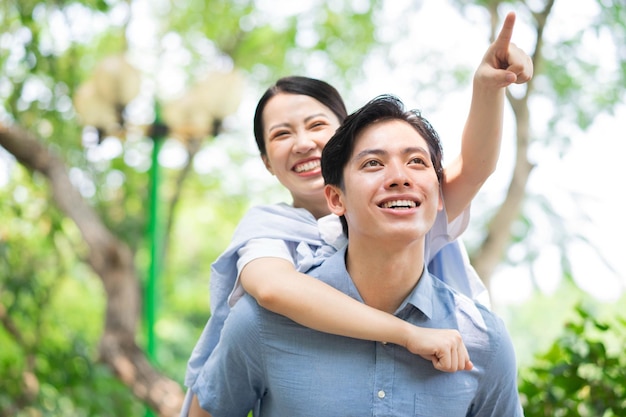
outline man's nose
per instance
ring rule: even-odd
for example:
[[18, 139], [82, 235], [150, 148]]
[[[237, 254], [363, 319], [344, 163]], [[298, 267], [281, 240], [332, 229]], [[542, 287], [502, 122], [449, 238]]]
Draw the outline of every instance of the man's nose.
[[400, 186], [409, 187], [411, 184], [411, 180], [406, 170], [407, 170], [405, 164], [399, 163], [388, 163], [387, 168], [387, 186], [391, 188]]

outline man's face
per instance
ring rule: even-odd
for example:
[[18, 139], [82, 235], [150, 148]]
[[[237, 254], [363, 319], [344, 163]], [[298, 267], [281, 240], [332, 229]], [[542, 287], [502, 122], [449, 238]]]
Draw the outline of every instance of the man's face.
[[344, 187], [343, 191], [331, 186], [326, 187], [326, 196], [332, 211], [338, 215], [344, 215], [348, 223], [350, 239], [360, 236], [370, 239], [390, 239], [397, 242], [408, 242], [422, 237], [430, 230], [442, 205], [437, 177], [431, 161], [428, 145], [419, 133], [406, 122], [399, 120], [389, 120], [375, 123], [364, 129], [357, 137], [354, 150], [344, 170]]

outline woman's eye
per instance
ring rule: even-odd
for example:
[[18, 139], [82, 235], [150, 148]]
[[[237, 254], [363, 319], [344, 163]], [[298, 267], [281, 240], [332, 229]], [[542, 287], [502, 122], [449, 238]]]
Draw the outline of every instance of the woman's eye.
[[364, 167], [374, 167], [379, 166], [381, 165], [379, 161], [374, 160], [370, 160], [366, 162], [365, 161]]
[[285, 136], [289, 134], [289, 132], [287, 131], [277, 131], [272, 135], [271, 139], [280, 139], [280, 138]]

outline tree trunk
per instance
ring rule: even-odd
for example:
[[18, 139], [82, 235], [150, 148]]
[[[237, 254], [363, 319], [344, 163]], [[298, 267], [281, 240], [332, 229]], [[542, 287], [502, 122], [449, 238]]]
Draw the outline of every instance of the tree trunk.
[[22, 164], [30, 170], [43, 174], [49, 182], [54, 202], [77, 226], [88, 248], [88, 261], [94, 271], [100, 278], [106, 292], [107, 298], [104, 332], [100, 344], [100, 359], [110, 367], [113, 371], [132, 391], [136, 396], [161, 416], [175, 416], [179, 413], [183, 397], [182, 389], [176, 382], [158, 372], [149, 362], [144, 352], [134, 341], [139, 319], [141, 294], [132, 251], [106, 228], [94, 210], [86, 202], [71, 182], [64, 162], [30, 133], [16, 126], [8, 127], [0, 125], [0, 144]]
[[[492, 275], [504, 257], [511, 241], [511, 228], [513, 224], [519, 217], [526, 194], [526, 189], [533, 167], [528, 158], [528, 150], [531, 139], [530, 124], [530, 113], [528, 103], [534, 89], [534, 78], [525, 84], [526, 91], [522, 97], [516, 98], [507, 90], [507, 98], [512, 107], [516, 124], [516, 155], [513, 175], [505, 199], [489, 223], [487, 233], [478, 250], [472, 256], [471, 263], [485, 284], [489, 288]], [[533, 15], [536, 21], [536, 41], [535, 50], [532, 55], [532, 59], [535, 70], [540, 67], [543, 47], [543, 32], [549, 15], [554, 4], [554, 0], [547, 0], [543, 10]], [[488, 8], [492, 18], [492, 39], [494, 38], [498, 17], [497, 12], [500, 1], [495, 1]]]

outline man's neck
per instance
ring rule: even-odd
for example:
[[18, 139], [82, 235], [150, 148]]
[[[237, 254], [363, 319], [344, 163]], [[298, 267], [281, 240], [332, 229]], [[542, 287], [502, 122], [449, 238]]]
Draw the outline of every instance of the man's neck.
[[393, 314], [417, 284], [424, 268], [424, 242], [414, 242], [409, 245], [373, 245], [369, 242], [355, 242], [350, 238], [346, 256], [346, 267], [358, 291], [367, 305]]

